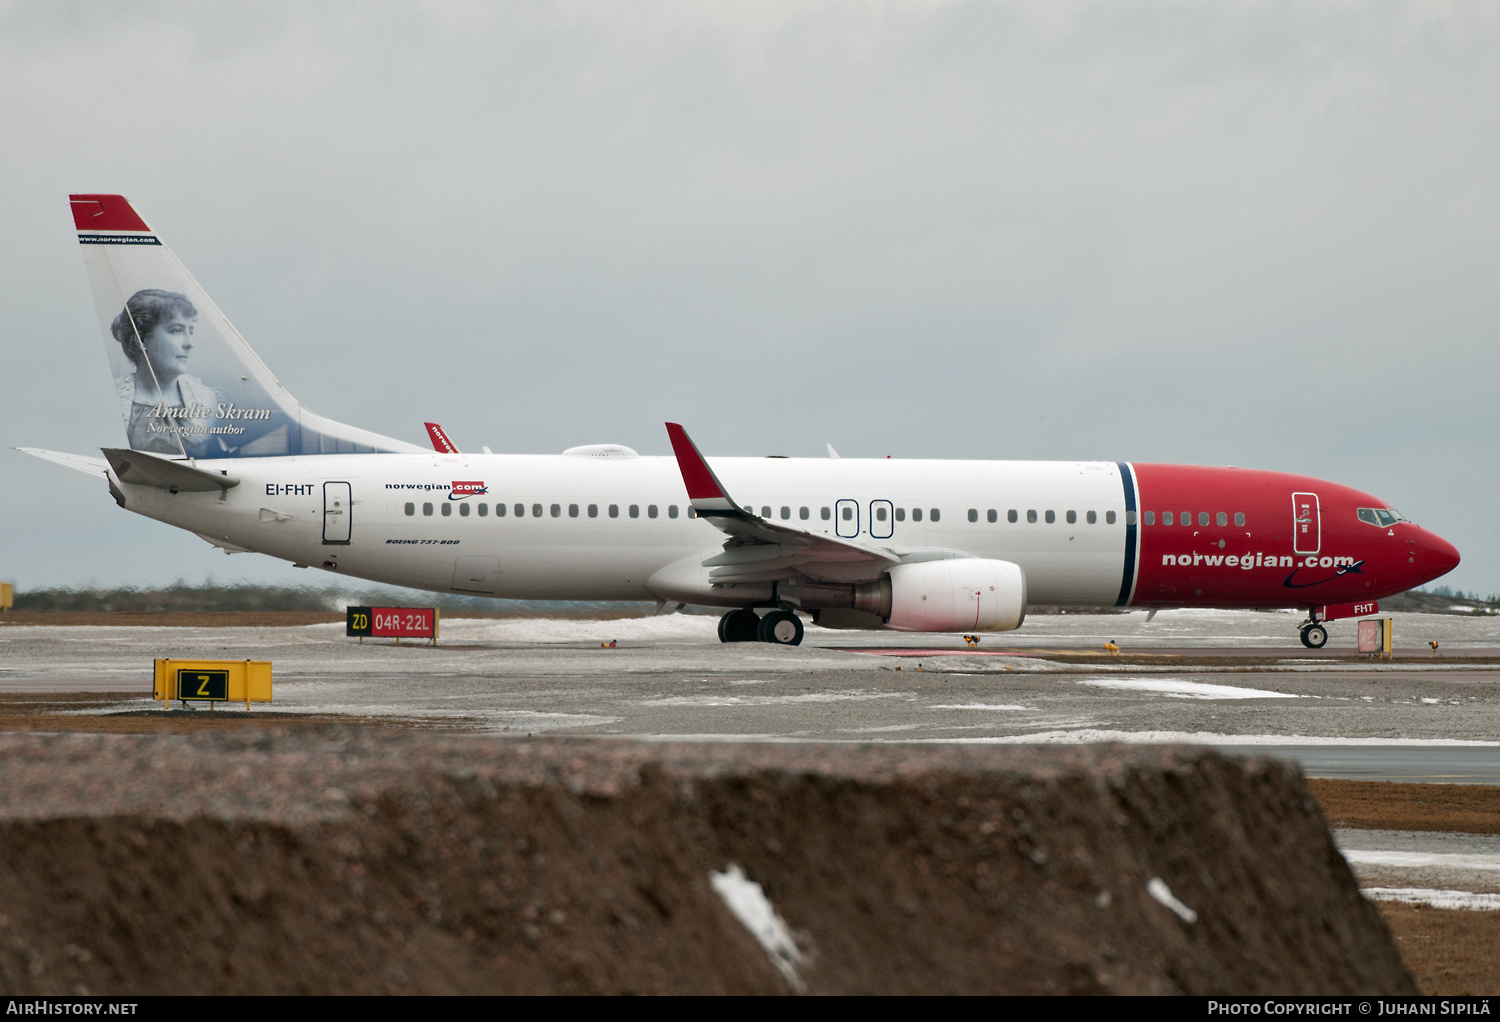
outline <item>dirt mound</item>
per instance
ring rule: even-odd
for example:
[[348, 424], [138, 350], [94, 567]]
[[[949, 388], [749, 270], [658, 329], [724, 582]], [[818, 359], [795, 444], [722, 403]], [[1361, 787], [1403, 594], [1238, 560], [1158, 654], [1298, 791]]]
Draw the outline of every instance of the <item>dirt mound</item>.
[[[1139, 747], [1043, 748], [648, 744], [589, 740], [509, 740], [346, 731], [193, 736], [0, 735], [0, 988], [18, 993], [785, 992], [789, 983], [709, 884], [709, 873], [739, 863], [790, 926], [805, 957], [797, 979], [811, 992], [1415, 993], [1383, 923], [1359, 892], [1302, 780], [1291, 767], [1197, 750]], [[1158, 876], [1172, 896], [1147, 893]]]

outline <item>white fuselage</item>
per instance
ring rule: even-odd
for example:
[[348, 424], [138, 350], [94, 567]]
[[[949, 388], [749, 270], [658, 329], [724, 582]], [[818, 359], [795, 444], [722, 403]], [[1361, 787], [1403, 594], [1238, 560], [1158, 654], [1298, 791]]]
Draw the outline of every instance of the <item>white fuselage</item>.
[[[196, 462], [199, 468], [236, 477], [240, 485], [219, 492], [181, 492], [121, 484], [129, 509], [199, 534], [217, 545], [261, 553], [359, 578], [434, 591], [544, 600], [642, 600], [663, 596], [648, 584], [653, 575], [678, 562], [692, 565], [721, 551], [726, 536], [706, 521], [690, 517], [681, 471], [672, 457], [360, 454]], [[1125, 502], [1119, 465], [1108, 462], [1018, 462], [747, 458], [715, 458], [712, 465], [732, 495], [756, 513], [800, 528], [899, 551], [932, 547], [1021, 565], [1032, 603], [1113, 605], [1120, 596], [1126, 546]], [[498, 570], [477, 582], [454, 576], [462, 558], [498, 559]], [[1045, 528], [1027, 521], [1027, 511], [1055, 516]], [[332, 506], [343, 490], [346, 483], [350, 507]]]

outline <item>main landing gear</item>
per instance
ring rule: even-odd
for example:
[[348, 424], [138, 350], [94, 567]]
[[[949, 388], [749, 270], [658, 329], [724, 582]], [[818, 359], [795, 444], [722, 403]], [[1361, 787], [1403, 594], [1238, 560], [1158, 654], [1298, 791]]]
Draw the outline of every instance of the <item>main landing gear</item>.
[[803, 622], [793, 613], [782, 610], [775, 610], [763, 616], [758, 616], [750, 609], [738, 609], [727, 613], [721, 617], [718, 627], [721, 642], [736, 642], [759, 641], [780, 645], [795, 646], [801, 643], [804, 633]]
[[1312, 649], [1322, 648], [1328, 640], [1328, 634], [1325, 626], [1312, 618], [1300, 626], [1300, 640], [1305, 647]]

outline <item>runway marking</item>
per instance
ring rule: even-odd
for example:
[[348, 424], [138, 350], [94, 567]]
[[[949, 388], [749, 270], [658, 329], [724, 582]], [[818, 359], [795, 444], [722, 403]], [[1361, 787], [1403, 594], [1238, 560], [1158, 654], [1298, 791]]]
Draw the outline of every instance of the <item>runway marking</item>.
[[936, 704], [928, 707], [933, 710], [961, 710], [966, 711], [972, 710], [1025, 711], [1028, 707], [1012, 704], [996, 704], [972, 703], [970, 704]]

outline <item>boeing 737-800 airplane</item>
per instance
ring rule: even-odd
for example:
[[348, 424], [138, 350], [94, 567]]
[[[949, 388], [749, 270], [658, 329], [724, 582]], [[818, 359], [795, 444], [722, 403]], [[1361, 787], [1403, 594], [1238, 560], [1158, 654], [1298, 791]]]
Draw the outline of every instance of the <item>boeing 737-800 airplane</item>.
[[676, 458], [644, 457], [615, 444], [581, 447], [550, 456], [465, 454], [435, 431], [433, 451], [316, 416], [293, 399], [123, 196], [72, 195], [72, 209], [113, 373], [128, 443], [97, 458], [24, 448], [32, 454], [103, 477], [120, 507], [190, 531], [228, 552], [254, 551], [347, 576], [435, 591], [521, 599], [670, 601], [727, 608], [719, 629], [724, 641], [801, 642], [804, 615], [823, 625], [922, 631], [1008, 630], [1020, 627], [1028, 604], [1135, 607], [1307, 608], [1302, 641], [1315, 648], [1326, 641], [1325, 619], [1373, 612], [1378, 599], [1440, 577], [1460, 561], [1455, 547], [1364, 492], [1312, 478], [1265, 471], [1121, 462], [1015, 462], [703, 457], [680, 425], [666, 425]]

